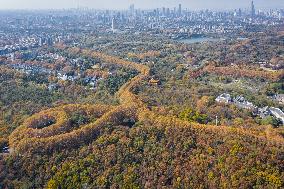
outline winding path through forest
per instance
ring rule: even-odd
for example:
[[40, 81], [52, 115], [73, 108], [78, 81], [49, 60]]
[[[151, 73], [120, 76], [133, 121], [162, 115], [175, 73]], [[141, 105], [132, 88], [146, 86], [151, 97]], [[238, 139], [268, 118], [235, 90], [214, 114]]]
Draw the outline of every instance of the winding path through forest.
[[[63, 47], [64, 50], [93, 58], [99, 58], [107, 63], [119, 65], [137, 70], [140, 73], [122, 86], [116, 94], [120, 101], [120, 105], [116, 106], [96, 105], [67, 105], [58, 107], [43, 111], [30, 117], [9, 136], [9, 146], [18, 152], [29, 152], [44, 153], [69, 148], [76, 148], [89, 143], [100, 136], [100, 130], [110, 124], [117, 125], [122, 124], [125, 119], [133, 119], [136, 121], [147, 121], [156, 126], [165, 127], [188, 127], [206, 132], [210, 131], [215, 133], [224, 132], [231, 132], [242, 135], [249, 135], [263, 141], [263, 140], [277, 144], [282, 145], [282, 141], [271, 139], [266, 136], [258, 136], [245, 130], [220, 126], [203, 125], [195, 123], [191, 123], [177, 119], [177, 118], [158, 115], [147, 108], [147, 105], [141, 101], [138, 96], [132, 93], [132, 89], [144, 80], [150, 78], [150, 69], [148, 66], [139, 64], [101, 53], [90, 50], [83, 50], [76, 48], [71, 48]], [[95, 122], [88, 123], [77, 128], [72, 128], [68, 119], [71, 113], [79, 110], [87, 116], [92, 116], [96, 118]]]

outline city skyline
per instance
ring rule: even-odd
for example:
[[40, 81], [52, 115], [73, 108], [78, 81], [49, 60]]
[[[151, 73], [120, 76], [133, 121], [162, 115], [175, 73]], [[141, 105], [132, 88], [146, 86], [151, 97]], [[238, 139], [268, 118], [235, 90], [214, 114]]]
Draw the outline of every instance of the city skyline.
[[[10, 0], [8, 1], [4, 0], [0, 0], [1, 5], [0, 9], [4, 10], [7, 9], [65, 9], [81, 7], [86, 7], [96, 9], [111, 9], [118, 10], [127, 9], [133, 3], [137, 9], [149, 9], [165, 7], [174, 8], [174, 7], [178, 9], [180, 4], [182, 5], [182, 9], [196, 10], [205, 9], [225, 10], [226, 9], [244, 8], [248, 9], [252, 0], [241, 0], [237, 2], [233, 2], [225, 0], [217, 0], [213, 1], [205, 0], [201, 0], [197, 2], [193, 0], [174, 0], [172, 1], [168, 0], [164, 1], [160, 0], [155, 1], [145, 0], [143, 2], [140, 0], [121, 0], [117, 1], [111, 0], [100, 1], [82, 0], [66, 0], [54, 1], [56, 0], [44, 1], [45, 2], [34, 0]], [[254, 0], [256, 10], [261, 9], [265, 9], [278, 8], [284, 7], [284, 0], [276, 0], [272, 2], [268, 2], [264, 0]]]

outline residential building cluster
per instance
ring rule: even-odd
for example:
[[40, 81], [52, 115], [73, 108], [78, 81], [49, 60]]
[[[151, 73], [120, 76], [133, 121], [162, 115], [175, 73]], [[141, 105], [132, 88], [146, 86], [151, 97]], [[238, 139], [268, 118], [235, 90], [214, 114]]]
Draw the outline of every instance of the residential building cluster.
[[0, 37], [3, 40], [10, 41], [10, 43], [4, 45], [3, 42], [1, 47], [1, 39], [0, 42], [0, 55], [4, 55], [18, 51], [31, 49], [34, 48], [45, 46], [51, 46], [57, 43], [60, 43], [61, 41], [69, 39], [71, 37], [67, 36], [63, 37], [64, 36], [49, 36], [49, 35], [44, 37], [38, 36], [34, 36], [30, 35], [32, 36], [22, 37], [21, 38], [12, 40], [13, 39], [8, 39], [5, 37]]
[[279, 119], [282, 123], [284, 126], [284, 113], [281, 109], [273, 107], [268, 107], [268, 106], [261, 108], [260, 108], [256, 106], [251, 102], [247, 101], [243, 96], [238, 96], [233, 98], [230, 94], [226, 93], [223, 93], [214, 100], [218, 103], [231, 104], [232, 104], [237, 106], [238, 108], [245, 109], [252, 111], [255, 115], [259, 116], [263, 119], [267, 118], [269, 116], [273, 116], [277, 119]]

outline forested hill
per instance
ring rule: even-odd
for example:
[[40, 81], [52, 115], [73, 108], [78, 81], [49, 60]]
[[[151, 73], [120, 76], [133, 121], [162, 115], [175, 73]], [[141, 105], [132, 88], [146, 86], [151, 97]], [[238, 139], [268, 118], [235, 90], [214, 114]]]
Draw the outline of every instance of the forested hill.
[[213, 126], [187, 122], [171, 116], [160, 115], [149, 108], [132, 90], [140, 83], [151, 79], [150, 70], [146, 65], [138, 64], [112, 56], [97, 52], [75, 48], [59, 47], [64, 50], [73, 53], [100, 59], [107, 63], [116, 64], [136, 70], [140, 73], [131, 79], [120, 88], [116, 95], [120, 102], [117, 106], [95, 104], [75, 104], [63, 105], [42, 111], [26, 119], [9, 137], [10, 153], [0, 157], [0, 175], [1, 187], [16, 188], [167, 188], [279, 188], [284, 187], [284, 158], [284, 146], [283, 140], [267, 131], [265, 135], [248, 130], [244, 130], [222, 126]]

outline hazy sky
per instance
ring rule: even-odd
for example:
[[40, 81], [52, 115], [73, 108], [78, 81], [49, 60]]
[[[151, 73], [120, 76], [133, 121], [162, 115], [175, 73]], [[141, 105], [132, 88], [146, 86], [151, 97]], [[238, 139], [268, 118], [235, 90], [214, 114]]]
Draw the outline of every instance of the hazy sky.
[[[48, 9], [53, 8], [57, 9], [66, 8], [73, 8], [79, 6], [77, 5], [91, 8], [102, 9], [126, 9], [131, 4], [135, 4], [135, 8], [142, 8], [144, 9], [148, 8], [169, 7], [177, 7], [180, 2], [183, 6], [183, 8], [188, 8], [193, 10], [198, 9], [208, 8], [215, 9], [227, 9], [242, 8], [246, 8], [250, 6], [250, 0], [0, 0], [0, 9]], [[284, 8], [284, 0], [254, 0], [255, 2], [256, 9], [269, 8]]]

